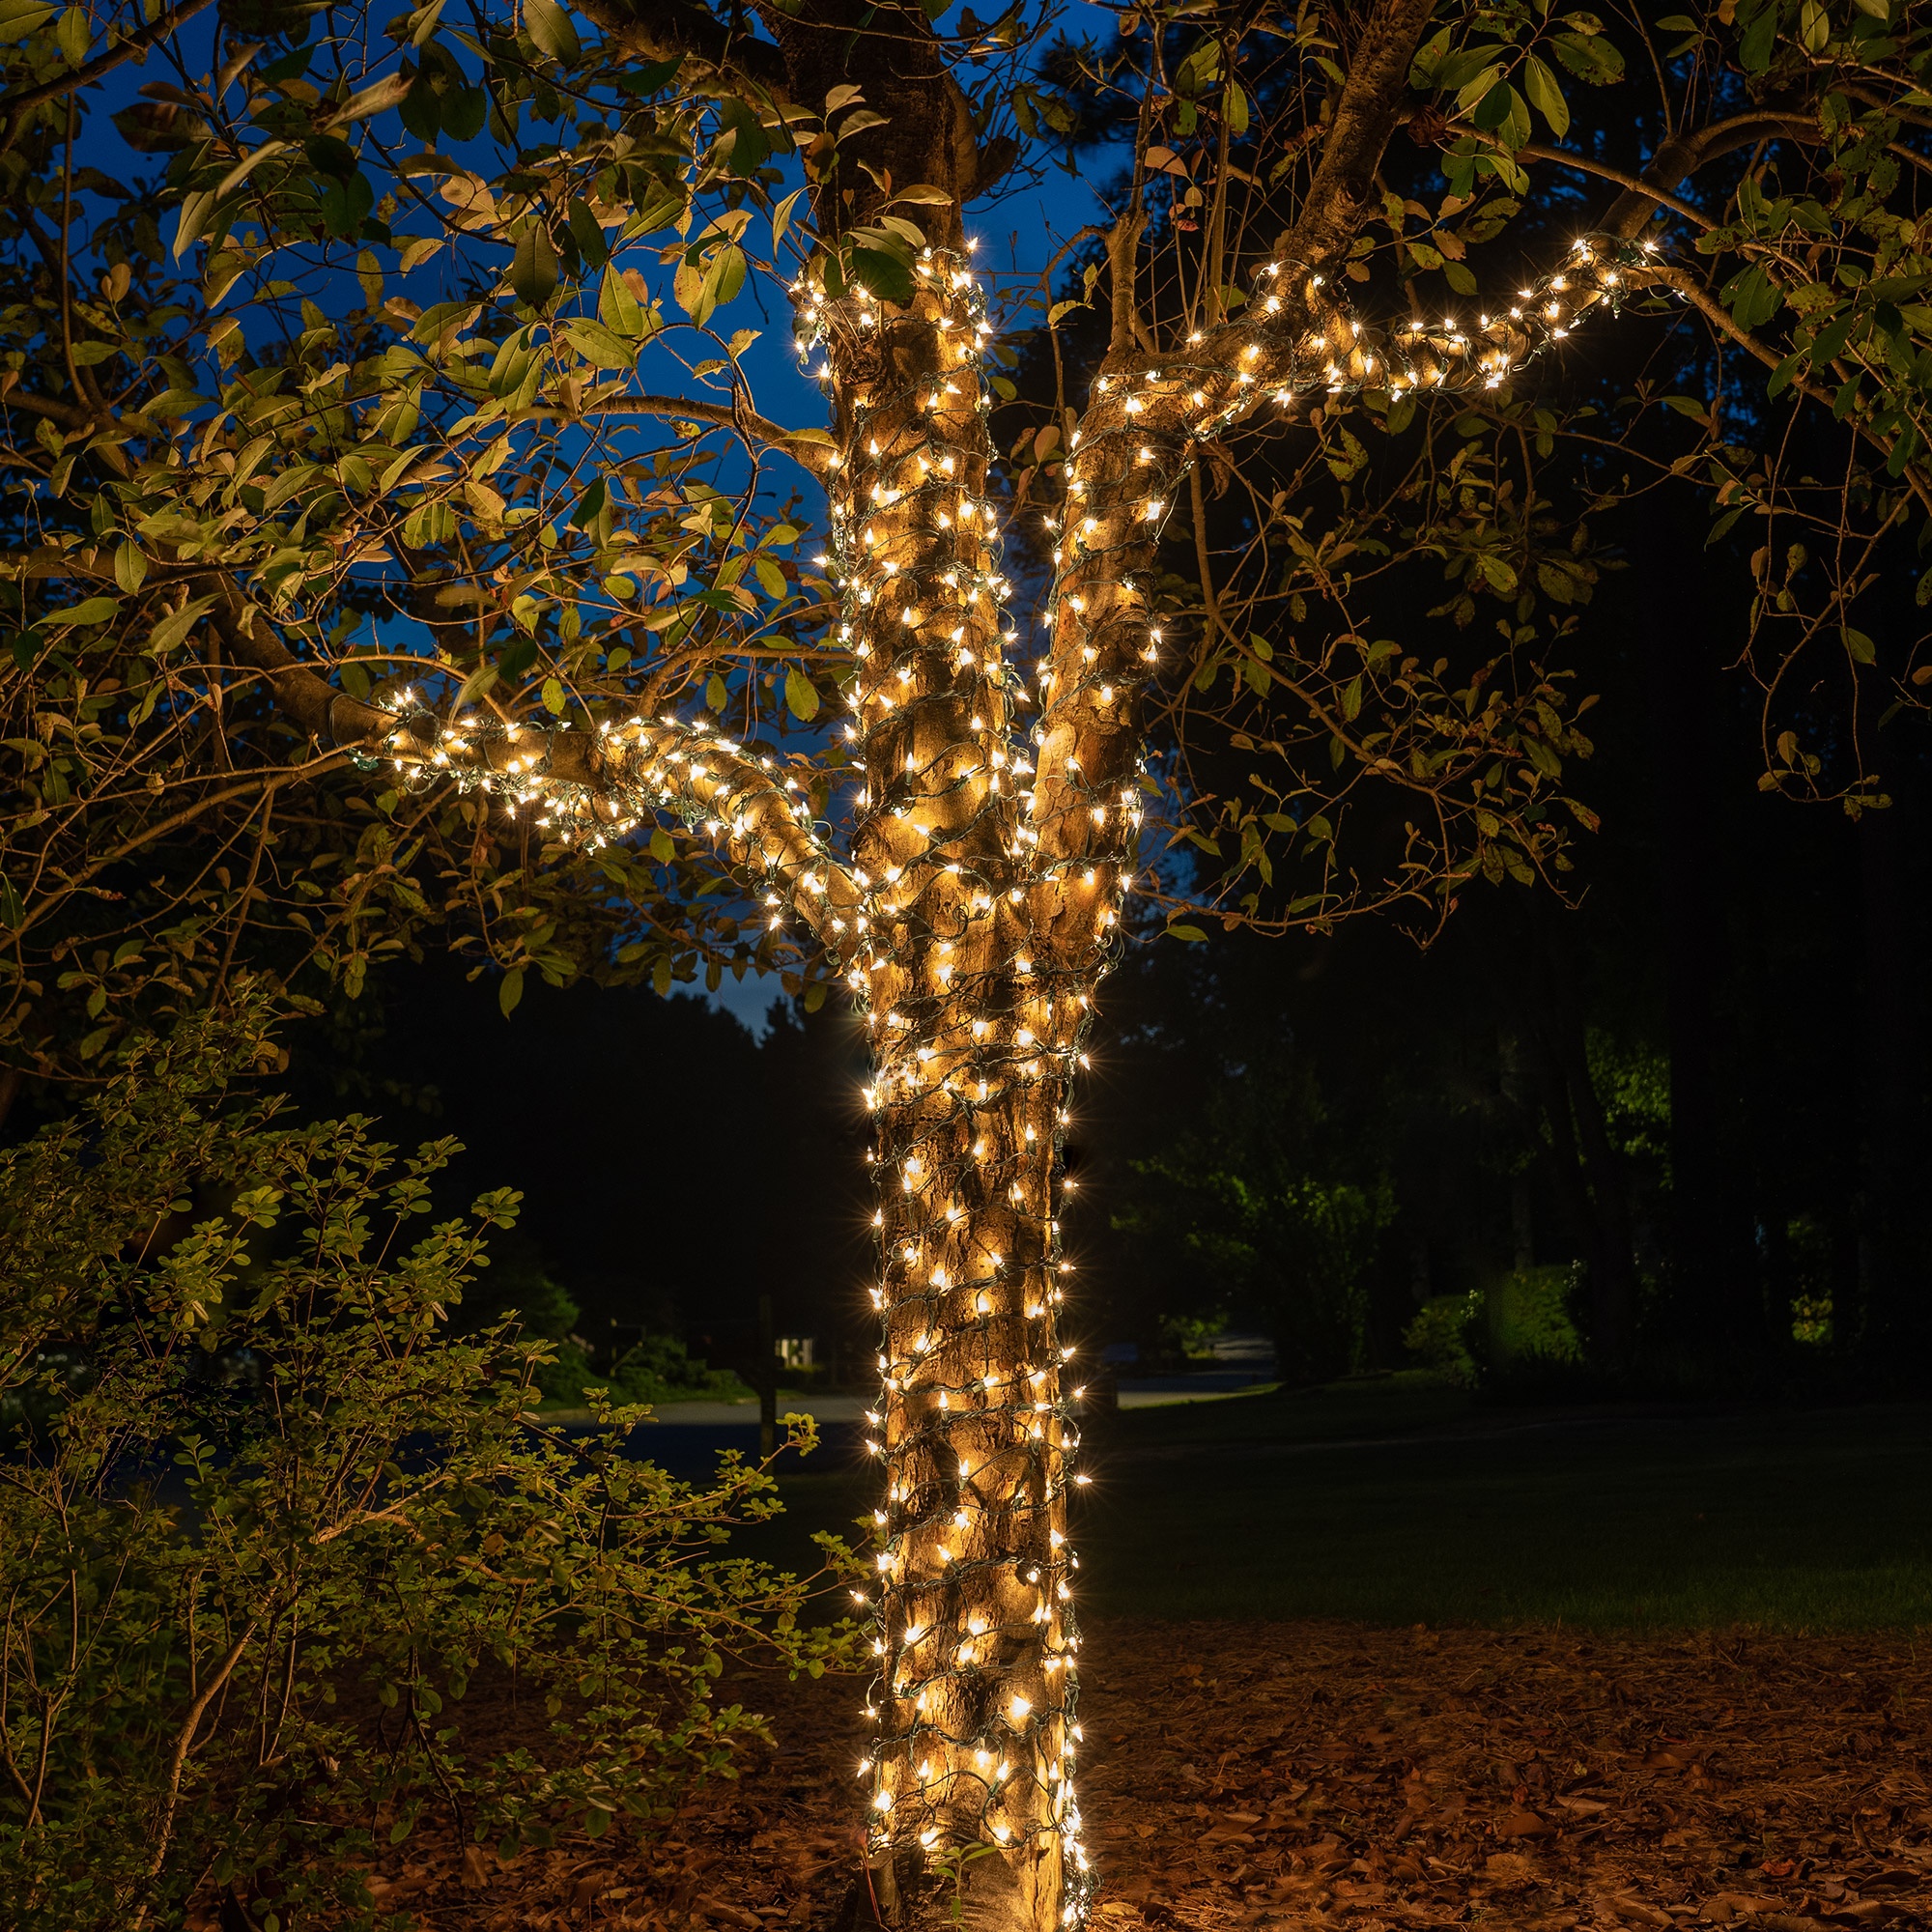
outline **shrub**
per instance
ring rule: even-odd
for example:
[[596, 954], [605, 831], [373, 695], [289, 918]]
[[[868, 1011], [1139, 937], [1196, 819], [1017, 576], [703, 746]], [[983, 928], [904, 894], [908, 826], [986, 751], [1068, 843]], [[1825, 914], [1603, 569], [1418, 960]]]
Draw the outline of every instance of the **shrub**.
[[1404, 1332], [1404, 1344], [1424, 1366], [1463, 1386], [1483, 1385], [1525, 1394], [1570, 1387], [1583, 1366], [1583, 1349], [1569, 1310], [1577, 1281], [1574, 1266], [1547, 1265], [1510, 1271], [1480, 1292], [1435, 1297], [1425, 1303]]
[[[465, 1217], [418, 1228], [448, 1141], [401, 1158], [358, 1118], [300, 1126], [224, 1095], [254, 1052], [248, 1030], [203, 1019], [142, 1050], [78, 1116], [0, 1155], [0, 1396], [11, 1404], [0, 1467], [0, 1891], [19, 1931], [178, 1923], [194, 1895], [219, 1891], [270, 1932], [298, 1913], [368, 1923], [356, 1858], [432, 1827], [515, 1848], [662, 1816], [692, 1778], [724, 1774], [761, 1720], [714, 1694], [725, 1652], [753, 1649], [816, 1674], [847, 1637], [801, 1625], [809, 1585], [722, 1551], [732, 1529], [777, 1510], [769, 1471], [726, 1455], [710, 1484], [689, 1486], [624, 1453], [638, 1412], [596, 1403], [600, 1430], [573, 1442], [538, 1425], [535, 1406], [551, 1346], [499, 1326], [458, 1337], [449, 1319], [517, 1196], [485, 1195]], [[486, 1737], [466, 1698], [492, 1673], [510, 1673], [548, 1717], [536, 1744]]]

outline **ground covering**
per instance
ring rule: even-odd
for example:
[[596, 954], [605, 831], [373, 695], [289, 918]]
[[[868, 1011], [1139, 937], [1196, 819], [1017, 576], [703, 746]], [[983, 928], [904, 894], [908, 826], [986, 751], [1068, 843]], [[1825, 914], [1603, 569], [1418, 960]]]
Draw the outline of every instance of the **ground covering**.
[[[1106, 1932], [1146, 1928], [1522, 1926], [1536, 1932], [1717, 1926], [1777, 1932], [1932, 1922], [1932, 1410], [1905, 1407], [1829, 1410], [1494, 1408], [1439, 1386], [1386, 1380], [1103, 1418], [1090, 1433], [1095, 1493], [1084, 1517], [1083, 1800], [1102, 1882], [1096, 1923]], [[572, 1840], [509, 1865], [423, 1828], [372, 1872], [372, 1891], [398, 1925], [505, 1932], [599, 1925], [643, 1932], [828, 1925], [855, 1863], [861, 1685], [739, 1672], [722, 1691], [772, 1716], [777, 1743], [646, 1841]], [[785, 1486], [791, 1515], [763, 1533], [768, 1556], [869, 1508], [871, 1480], [836, 1437]], [[501, 1686], [490, 1691], [506, 1731], [542, 1719]]]
[[[1145, 1928], [1520, 1926], [1541, 1932], [1717, 1926], [1775, 1932], [1923, 1923], [1932, 1908], [1932, 1649], [1906, 1635], [1609, 1637], [1546, 1630], [1375, 1630], [1334, 1621], [1267, 1624], [1100, 1622], [1086, 1643], [1083, 1798], [1103, 1882], [1096, 1921], [1109, 1932]], [[775, 1715], [779, 1742], [737, 1782], [697, 1796], [664, 1836], [640, 1847], [571, 1844], [502, 1870], [487, 1853], [404, 1849], [379, 1874], [376, 1895], [417, 1924], [512, 1932], [596, 1925], [635, 1932], [827, 1925], [854, 1861], [854, 1775], [861, 1733], [854, 1683], [750, 1680], [730, 1686]]]

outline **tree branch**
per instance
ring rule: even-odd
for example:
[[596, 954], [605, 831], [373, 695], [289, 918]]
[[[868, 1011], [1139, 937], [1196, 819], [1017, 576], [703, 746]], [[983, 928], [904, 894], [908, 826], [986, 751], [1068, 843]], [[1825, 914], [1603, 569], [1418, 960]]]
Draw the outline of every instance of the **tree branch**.
[[1376, 0], [1349, 71], [1306, 201], [1293, 228], [1282, 239], [1275, 252], [1298, 264], [1322, 268], [1345, 251], [1356, 233], [1380, 159], [1397, 122], [1397, 110], [1407, 84], [1408, 69], [1434, 8], [1434, 0]]
[[1693, 133], [1673, 137], [1662, 144], [1633, 187], [1616, 199], [1598, 225], [1599, 231], [1628, 242], [1637, 235], [1661, 199], [1668, 199], [1680, 185], [1712, 161], [1765, 139], [1783, 138], [1814, 143], [1823, 137], [1815, 119], [1793, 114], [1753, 113], [1712, 124]]
[[253, 611], [229, 609], [225, 588], [214, 614], [225, 644], [236, 659], [263, 672], [277, 707], [317, 741], [384, 752], [402, 765], [435, 776], [483, 778], [490, 789], [505, 791], [539, 783], [547, 793], [582, 798], [587, 816], [619, 835], [667, 806], [705, 827], [731, 863], [777, 876], [798, 914], [826, 944], [837, 948], [859, 913], [859, 888], [798, 811], [776, 766], [673, 722], [639, 720], [608, 733], [451, 725], [435, 740], [396, 713], [351, 698], [294, 657]]
[[0, 152], [11, 149], [33, 107], [83, 89], [129, 59], [172, 36], [179, 27], [212, 4], [212, 0], [180, 0], [180, 4], [106, 51], [72, 71], [13, 95], [0, 98], [0, 109], [9, 115], [6, 135], [0, 141]]
[[[648, 393], [640, 396], [617, 396], [586, 403], [576, 419], [604, 415], [644, 415], [707, 422], [737, 430], [746, 441], [779, 449], [817, 478], [830, 474], [831, 446], [798, 441], [794, 433], [744, 407]], [[559, 417], [567, 413], [559, 410], [536, 407], [516, 412], [519, 421]]]
[[785, 90], [787, 78], [784, 61], [778, 46], [747, 37], [690, 0], [577, 0], [578, 10], [597, 25], [617, 47], [660, 61], [681, 59], [687, 67], [732, 85], [751, 84], [777, 94]]

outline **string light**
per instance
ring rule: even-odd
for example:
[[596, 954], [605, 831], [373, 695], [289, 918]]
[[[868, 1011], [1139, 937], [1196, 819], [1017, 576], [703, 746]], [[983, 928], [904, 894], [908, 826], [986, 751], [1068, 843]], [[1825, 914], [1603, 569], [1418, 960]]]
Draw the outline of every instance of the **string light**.
[[853, 1593], [873, 1613], [869, 1857], [996, 1843], [1068, 1928], [1085, 1921], [1095, 1885], [1077, 1804], [1077, 1561], [1065, 1533], [1078, 1436], [1058, 1322], [1072, 1264], [1063, 1256], [1064, 1140], [1098, 981], [1115, 959], [1143, 821], [1133, 720], [1161, 655], [1152, 562], [1173, 503], [1203, 445], [1256, 408], [1350, 393], [1492, 390], [1591, 308], [1641, 282], [1642, 251], [1584, 241], [1564, 268], [1473, 328], [1411, 321], [1383, 341], [1292, 264], [1264, 264], [1265, 298], [1151, 367], [1104, 373], [1067, 447], [1065, 510], [1042, 520], [1060, 541], [1042, 624], [1051, 641], [1030, 678], [1016, 662], [991, 471], [986, 301], [964, 255], [927, 248], [903, 307], [795, 282], [798, 359], [839, 398], [845, 458], [828, 463], [829, 540], [819, 558], [840, 597], [838, 638], [853, 669], [842, 733], [861, 788], [845, 862], [801, 810], [798, 780], [768, 755], [674, 718], [514, 726], [469, 718], [443, 727], [406, 699], [384, 753], [419, 783], [448, 780], [514, 805], [543, 801], [548, 831], [591, 848], [669, 813], [714, 838], [757, 886], [770, 925], [795, 910], [852, 990], [872, 1044], [868, 1081], [882, 1391], [866, 1418], [886, 1492], [875, 1520], [877, 1591]]

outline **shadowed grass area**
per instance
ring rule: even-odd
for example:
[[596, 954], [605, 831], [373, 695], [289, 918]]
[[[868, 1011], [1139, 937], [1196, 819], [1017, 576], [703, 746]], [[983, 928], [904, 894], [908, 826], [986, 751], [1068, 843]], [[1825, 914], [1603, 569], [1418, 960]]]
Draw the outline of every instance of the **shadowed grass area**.
[[[1752, 1626], [1779, 1632], [1932, 1627], [1932, 1406], [1893, 1406], [1826, 1410], [1601, 1408], [1529, 1411], [1480, 1406], [1465, 1394], [1414, 1377], [1397, 1377], [1124, 1413], [1094, 1427], [1080, 1463], [1095, 1477], [1076, 1520], [1084, 1613], [1109, 1617], [1346, 1618], [1378, 1624], [1567, 1624], [1599, 1631]], [[872, 1471], [820, 1467], [783, 1483], [789, 1516], [767, 1532], [771, 1555], [803, 1561], [810, 1528], [840, 1529], [873, 1506]]]
[[1932, 1408], [1901, 1406], [1832, 1410], [1515, 1410], [1478, 1407], [1457, 1392], [1396, 1378], [1191, 1409], [1148, 1411], [1111, 1421], [1087, 1461], [1096, 1479], [1077, 1535], [1086, 1576], [1083, 1604], [1097, 1615], [1350, 1618], [1373, 1623], [1554, 1623], [1625, 1630], [1753, 1626], [1776, 1630], [1855, 1630], [1932, 1624]]

